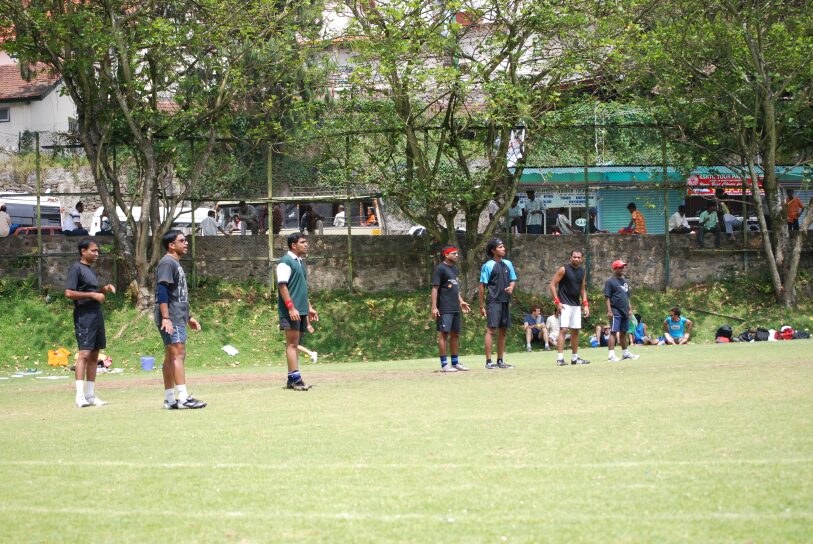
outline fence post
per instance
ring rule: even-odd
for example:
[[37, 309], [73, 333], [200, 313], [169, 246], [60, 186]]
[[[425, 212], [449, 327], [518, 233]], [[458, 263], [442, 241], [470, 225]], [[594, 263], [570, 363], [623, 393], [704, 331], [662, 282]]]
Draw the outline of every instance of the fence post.
[[586, 287], [589, 289], [591, 281], [591, 257], [590, 244], [589, 221], [589, 154], [585, 151], [584, 158], [584, 181], [585, 203], [587, 214], [587, 223], [585, 226], [584, 242], [585, 248], [585, 267]]
[[741, 176], [742, 188], [742, 194], [743, 208], [742, 212], [743, 216], [742, 226], [743, 232], [743, 270], [744, 274], [748, 273], [749, 264], [748, 245], [749, 230], [748, 225], [748, 220], [749, 216], [748, 209], [748, 204], [746, 190], [747, 192], [747, 184], [744, 176]]
[[670, 244], [669, 221], [669, 213], [668, 190], [667, 186], [668, 182], [667, 151], [665, 132], [662, 129], [661, 134], [662, 172], [662, 179], [664, 184], [663, 193], [664, 219], [665, 232], [664, 233], [665, 238], [664, 259], [664, 289], [668, 289], [670, 282]]
[[37, 130], [35, 133], [35, 148], [36, 146], [35, 157], [36, 185], [36, 223], [37, 227], [38, 279], [38, 289], [42, 292], [43, 284], [43, 258], [42, 235], [41, 207], [40, 203], [41, 193], [41, 175], [40, 152], [40, 134]]
[[196, 207], [194, 198], [190, 199], [192, 209], [191, 214], [191, 239], [192, 267], [191, 271], [192, 277], [192, 285], [197, 286], [196, 264], [196, 232], [195, 211]]
[[[349, 172], [345, 172], [345, 217], [347, 229], [347, 271], [348, 289], [351, 294], [354, 290], [353, 281], [353, 263], [352, 240], [352, 216], [350, 208], [349, 193], [350, 191]], [[350, 150], [350, 143], [349, 134], [345, 138], [345, 166], [349, 166]], [[363, 218], [363, 214], [360, 216]]]
[[267, 153], [267, 195], [269, 212], [268, 247], [268, 282], [269, 290], [273, 292], [275, 288], [275, 273], [273, 264], [274, 258], [274, 249], [273, 245], [274, 241], [273, 223], [272, 180], [273, 156], [273, 143], [269, 142]]

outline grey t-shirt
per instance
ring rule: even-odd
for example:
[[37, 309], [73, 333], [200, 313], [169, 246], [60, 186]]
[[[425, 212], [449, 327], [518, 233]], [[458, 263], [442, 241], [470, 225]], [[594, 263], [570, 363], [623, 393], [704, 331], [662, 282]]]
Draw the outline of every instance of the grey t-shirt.
[[[176, 259], [169, 255], [165, 255], [159, 262], [156, 272], [156, 284], [165, 284], [169, 295], [168, 310], [170, 319], [174, 325], [185, 325], [189, 319], [189, 305], [187, 284], [184, 270]], [[156, 300], [154, 315], [156, 324], [160, 326], [161, 321], [160, 306]]]

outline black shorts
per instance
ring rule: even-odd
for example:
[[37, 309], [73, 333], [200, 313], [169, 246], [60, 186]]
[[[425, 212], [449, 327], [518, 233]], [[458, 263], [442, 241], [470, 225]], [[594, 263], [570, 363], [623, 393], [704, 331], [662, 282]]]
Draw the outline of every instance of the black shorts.
[[487, 304], [486, 312], [487, 328], [510, 328], [510, 318], [509, 303], [492, 302]]
[[461, 315], [458, 311], [457, 313], [448, 313], [440, 314], [437, 320], [437, 331], [444, 333], [459, 333], [462, 328], [462, 322]]
[[300, 335], [304, 334], [307, 330], [307, 316], [303, 317], [298, 321], [293, 321], [287, 316], [279, 315], [280, 326], [280, 330], [295, 330], [300, 332]]
[[95, 351], [106, 348], [106, 337], [103, 313], [101, 307], [88, 310], [74, 310], [74, 321], [75, 335], [79, 350]]

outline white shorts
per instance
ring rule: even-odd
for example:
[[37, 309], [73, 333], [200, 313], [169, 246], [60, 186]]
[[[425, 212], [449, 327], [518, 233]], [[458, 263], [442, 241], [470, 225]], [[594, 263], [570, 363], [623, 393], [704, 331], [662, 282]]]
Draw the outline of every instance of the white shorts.
[[581, 329], [581, 323], [582, 311], [580, 306], [574, 306], [563, 304], [563, 307], [560, 318], [560, 325], [562, 329], [568, 328], [573, 329]]

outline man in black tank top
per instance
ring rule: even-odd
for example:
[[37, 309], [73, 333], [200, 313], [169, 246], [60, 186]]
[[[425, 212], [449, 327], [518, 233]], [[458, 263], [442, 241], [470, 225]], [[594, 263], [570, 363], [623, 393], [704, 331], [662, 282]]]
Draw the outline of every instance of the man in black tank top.
[[[582, 311], [580, 307], [580, 300], [584, 310], [584, 318], [589, 317], [589, 306], [586, 291], [586, 280], [585, 271], [582, 265], [583, 256], [581, 251], [573, 250], [568, 264], [558, 268], [550, 284], [550, 289], [554, 299], [554, 303], [561, 313], [560, 319], [561, 327], [570, 329], [570, 334], [572, 351], [571, 364], [590, 364], [587, 360], [580, 358], [578, 354], [578, 335], [581, 328]], [[565, 334], [560, 334], [558, 340], [558, 346], [557, 365], [562, 366], [566, 365], [564, 358], [564, 343]]]

